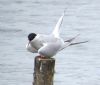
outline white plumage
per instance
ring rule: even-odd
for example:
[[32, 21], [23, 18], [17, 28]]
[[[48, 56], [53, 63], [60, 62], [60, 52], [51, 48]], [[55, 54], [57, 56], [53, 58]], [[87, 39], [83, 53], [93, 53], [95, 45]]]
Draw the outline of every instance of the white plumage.
[[[63, 14], [58, 21], [53, 31], [50, 35], [40, 34], [36, 34], [36, 35], [33, 39], [29, 39], [29, 42], [26, 46], [27, 50], [33, 53], [38, 53], [42, 56], [49, 57], [53, 57], [55, 55], [61, 50], [67, 47], [67, 46], [74, 45], [73, 43], [72, 45], [72, 41], [76, 38], [69, 39], [71, 40], [64, 41], [60, 36], [60, 27], [62, 23], [64, 15], [64, 12]], [[81, 43], [79, 42], [80, 43], [75, 43], [77, 44]], [[80, 42], [83, 43], [85, 42]]]

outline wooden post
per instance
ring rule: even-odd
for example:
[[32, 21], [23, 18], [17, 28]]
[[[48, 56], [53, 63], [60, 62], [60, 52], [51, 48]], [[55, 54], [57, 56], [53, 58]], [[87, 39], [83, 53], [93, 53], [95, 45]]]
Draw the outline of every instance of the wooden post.
[[33, 82], [33, 85], [53, 85], [53, 79], [54, 73], [55, 59], [53, 58], [41, 58], [41, 56], [37, 56], [35, 57], [34, 68], [33, 78], [34, 76], [33, 80], [34, 78]]

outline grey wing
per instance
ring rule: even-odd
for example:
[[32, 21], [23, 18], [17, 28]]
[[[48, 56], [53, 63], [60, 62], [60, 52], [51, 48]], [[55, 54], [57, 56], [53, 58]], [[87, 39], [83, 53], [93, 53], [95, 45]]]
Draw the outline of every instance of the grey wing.
[[59, 51], [60, 47], [60, 45], [56, 43], [47, 43], [42, 46], [44, 47], [41, 47], [38, 51], [39, 54], [42, 55], [46, 57], [52, 57]]

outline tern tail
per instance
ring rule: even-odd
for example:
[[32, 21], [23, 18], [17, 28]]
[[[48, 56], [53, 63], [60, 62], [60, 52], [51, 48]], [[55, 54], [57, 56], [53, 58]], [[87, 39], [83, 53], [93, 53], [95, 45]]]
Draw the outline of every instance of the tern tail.
[[59, 19], [52, 33], [56, 38], [59, 38], [60, 31], [60, 27], [62, 23], [64, 15], [65, 15], [65, 10], [62, 15]]

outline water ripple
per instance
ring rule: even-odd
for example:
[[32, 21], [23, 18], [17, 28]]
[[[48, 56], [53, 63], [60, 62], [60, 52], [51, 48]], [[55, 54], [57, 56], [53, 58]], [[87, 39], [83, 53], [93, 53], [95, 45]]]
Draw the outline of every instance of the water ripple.
[[21, 32], [23, 30], [17, 29], [0, 29], [0, 32], [8, 32], [6, 33], [10, 32], [9, 33]]

